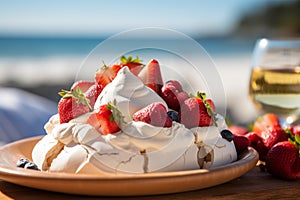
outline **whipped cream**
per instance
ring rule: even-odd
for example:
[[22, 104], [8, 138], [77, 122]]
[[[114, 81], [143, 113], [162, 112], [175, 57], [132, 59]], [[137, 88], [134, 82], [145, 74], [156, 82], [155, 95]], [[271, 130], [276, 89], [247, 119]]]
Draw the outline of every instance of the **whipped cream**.
[[107, 85], [99, 96], [95, 104], [95, 108], [107, 103], [116, 100], [116, 105], [125, 117], [125, 123], [121, 127], [121, 131], [114, 134], [102, 135], [97, 128], [85, 123], [91, 113], [88, 113], [72, 120], [68, 123], [60, 124], [58, 115], [53, 115], [45, 126], [47, 135], [40, 140], [34, 148], [32, 154], [33, 161], [43, 170], [73, 173], [106, 174], [129, 173], [144, 173], [164, 171], [186, 170], [204, 168], [211, 168], [230, 163], [237, 159], [236, 151], [233, 142], [229, 142], [221, 137], [220, 131], [227, 128], [225, 121], [221, 115], [217, 115], [217, 122], [218, 126], [199, 127], [188, 129], [180, 123], [174, 122], [170, 128], [157, 127], [143, 122], [134, 122], [131, 117], [137, 110], [141, 109], [154, 102], [161, 102], [167, 107], [166, 103], [154, 92], [143, 84], [141, 80], [132, 74], [127, 67], [123, 67], [118, 73], [116, 77], [111, 83]]
[[99, 107], [104, 104], [111, 103], [116, 99], [118, 109], [119, 109], [124, 117], [125, 122], [129, 122], [132, 121], [132, 115], [137, 111], [145, 107], [154, 102], [162, 102], [167, 109], [168, 107], [164, 100], [151, 89], [145, 86], [144, 84], [138, 77], [131, 73], [127, 66], [120, 69], [117, 75], [113, 81], [106, 86], [98, 97], [95, 103], [94, 109], [100, 108]]

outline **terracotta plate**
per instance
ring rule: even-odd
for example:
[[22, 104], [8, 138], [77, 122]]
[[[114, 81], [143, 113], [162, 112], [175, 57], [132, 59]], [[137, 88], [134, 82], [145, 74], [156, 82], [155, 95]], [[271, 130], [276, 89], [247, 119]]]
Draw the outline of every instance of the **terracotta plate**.
[[16, 161], [23, 157], [31, 159], [31, 152], [34, 146], [41, 137], [35, 137], [18, 141], [4, 146], [0, 148], [0, 179], [8, 182], [39, 189], [74, 194], [91, 195], [114, 196], [150, 195], [159, 194], [165, 194], [195, 190], [215, 186], [224, 183], [239, 177], [251, 170], [256, 164], [258, 160], [258, 153], [252, 148], [246, 153], [237, 161], [228, 165], [209, 170], [196, 170], [156, 173], [132, 175], [114, 175], [110, 176], [82, 174], [75, 174], [57, 173], [43, 172], [15, 167]]

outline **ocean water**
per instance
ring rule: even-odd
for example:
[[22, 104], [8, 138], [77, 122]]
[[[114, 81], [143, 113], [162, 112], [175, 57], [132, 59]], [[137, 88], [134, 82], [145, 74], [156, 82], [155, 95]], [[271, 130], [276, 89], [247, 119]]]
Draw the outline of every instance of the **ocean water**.
[[[207, 70], [207, 68], [214, 68], [218, 75], [213, 74], [203, 75], [200, 79], [194, 80], [196, 84], [200, 84], [201, 80], [207, 78], [211, 80], [209, 84], [214, 86], [214, 79], [217, 87], [210, 92], [218, 93], [215, 100], [234, 117], [242, 123], [250, 120], [254, 112], [251, 103], [248, 98], [247, 90], [251, 64], [251, 56], [255, 41], [252, 39], [228, 38], [205, 38], [195, 39], [194, 42], [202, 46], [204, 51], [199, 53], [199, 49], [190, 48], [185, 41], [180, 41], [172, 39], [165, 39], [156, 41], [158, 46], [167, 48], [150, 49], [142, 45], [139, 49], [140, 40], [133, 39], [129, 39], [125, 41], [114, 41], [113, 44], [107, 46], [103, 45], [108, 38], [63, 38], [19, 37], [0, 37], [0, 85], [9, 82], [31, 86], [45, 83], [56, 84], [78, 79], [78, 71], [84, 78], [88, 77], [93, 78], [94, 71], [105, 63], [110, 63], [116, 60], [120, 56], [118, 53], [123, 52], [131, 56], [139, 55], [142, 60], [147, 62], [149, 58], [158, 58], [172, 66], [179, 65], [179, 68], [184, 74], [185, 68], [184, 64], [188, 63], [190, 56], [208, 62], [203, 62], [201, 70]], [[94, 65], [88, 70], [81, 70], [84, 65]], [[184, 53], [174, 56], [172, 53], [173, 50]], [[185, 58], [184, 62], [178, 61], [179, 56], [181, 60]], [[151, 40], [143, 44], [151, 44]], [[209, 60], [203, 55], [207, 53]], [[132, 47], [126, 50], [126, 46]], [[241, 115], [245, 116], [241, 121]], [[220, 92], [219, 89], [225, 90]], [[170, 47], [171, 51], [167, 51]], [[93, 61], [90, 60], [93, 56]]]
[[[13, 37], [0, 37], [0, 83], [11, 81], [21, 82], [25, 84], [34, 84], [45, 81], [52, 82], [54, 83], [64, 79], [60, 79], [63, 73], [67, 79], [74, 75], [74, 71], [79, 68], [91, 52], [100, 44], [107, 40], [107, 38], [65, 38]], [[243, 56], [251, 54], [252, 49], [254, 44], [253, 40], [246, 40], [227, 38], [207, 38], [195, 40], [208, 54], [213, 60], [215, 59], [234, 56]], [[195, 55], [200, 52], [195, 51], [187, 45], [184, 45], [186, 41], [170, 40], [167, 39], [159, 41], [166, 50], [176, 48], [176, 44], [184, 54]], [[109, 46], [107, 50], [102, 50], [100, 54], [115, 54], [118, 47], [118, 42], [115, 44]], [[122, 43], [123, 46], [131, 46], [131, 47], [140, 42], [139, 40], [129, 39]], [[100, 56], [99, 54], [99, 66], [100, 65], [107, 60], [101, 60]], [[152, 57], [156, 56], [155, 51]]]
[[[42, 57], [65, 56], [87, 55], [90, 51], [100, 43], [108, 38], [56, 38], [34, 37], [0, 37], [0, 58], [11, 57], [16, 57], [20, 58], [29, 57], [33, 58]], [[252, 50], [254, 44], [252, 39], [245, 39], [223, 38], [205, 38], [201, 39], [193, 39], [201, 45], [210, 53], [214, 55], [226, 55], [234, 53], [247, 53]], [[131, 39], [126, 42], [130, 43], [139, 41], [138, 40]], [[175, 42], [166, 40], [161, 42], [169, 43], [167, 42], [173, 43]]]

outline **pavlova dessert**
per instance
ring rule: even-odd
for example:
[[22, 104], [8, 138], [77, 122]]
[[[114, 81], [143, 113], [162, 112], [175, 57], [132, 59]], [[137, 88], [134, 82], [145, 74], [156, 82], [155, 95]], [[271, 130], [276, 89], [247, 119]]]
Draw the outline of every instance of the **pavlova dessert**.
[[44, 127], [47, 133], [34, 147], [31, 158], [41, 171], [76, 173], [100, 174], [143, 173], [211, 168], [221, 166], [236, 161], [237, 157], [236, 149], [223, 117], [215, 112], [215, 107], [212, 100], [206, 98], [205, 93], [198, 93], [193, 96], [188, 95], [178, 80], [169, 80], [163, 83], [159, 62], [152, 59], [147, 65], [143, 65], [139, 59], [121, 57], [121, 63], [108, 66], [105, 65], [96, 72], [94, 82], [84, 81], [78, 81], [73, 84], [70, 91], [63, 90], [59, 93], [62, 97], [58, 104], [58, 113], [50, 118]]

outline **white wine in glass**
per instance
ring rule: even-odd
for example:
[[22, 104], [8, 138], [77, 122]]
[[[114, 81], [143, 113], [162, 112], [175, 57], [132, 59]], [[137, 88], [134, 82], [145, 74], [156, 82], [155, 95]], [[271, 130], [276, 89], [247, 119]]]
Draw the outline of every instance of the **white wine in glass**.
[[299, 118], [300, 110], [300, 40], [274, 40], [262, 39], [257, 42], [253, 52], [252, 71], [250, 80], [249, 91], [250, 97], [258, 109], [262, 112], [271, 112], [277, 114], [287, 126], [293, 123]]

